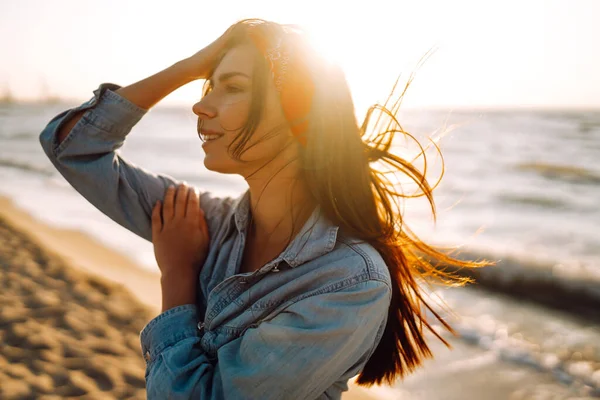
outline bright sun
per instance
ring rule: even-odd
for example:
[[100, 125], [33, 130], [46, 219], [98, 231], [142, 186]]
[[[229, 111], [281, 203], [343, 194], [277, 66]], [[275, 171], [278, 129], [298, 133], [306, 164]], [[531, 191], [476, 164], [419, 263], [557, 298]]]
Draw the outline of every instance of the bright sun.
[[352, 29], [344, 29], [343, 25], [338, 26], [336, 30], [331, 30], [331, 27], [320, 25], [305, 26], [308, 33], [310, 42], [321, 56], [332, 63], [338, 65], [343, 70], [351, 90], [358, 116], [363, 114], [367, 107], [381, 98], [381, 93], [377, 93], [377, 88], [387, 86], [380, 75], [373, 75], [370, 71], [374, 68], [371, 62], [372, 58], [365, 54], [361, 54], [357, 50], [364, 39]]

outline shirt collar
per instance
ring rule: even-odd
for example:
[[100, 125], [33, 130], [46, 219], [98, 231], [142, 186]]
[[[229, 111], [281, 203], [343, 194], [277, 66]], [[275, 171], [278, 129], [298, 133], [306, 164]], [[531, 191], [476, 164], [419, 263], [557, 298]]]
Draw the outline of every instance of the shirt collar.
[[[339, 226], [333, 224], [324, 214], [320, 205], [317, 205], [309, 218], [296, 236], [278, 258], [282, 259], [292, 268], [312, 260], [331, 251], [334, 247], [336, 242]], [[245, 232], [247, 227], [250, 209], [250, 192], [249, 189], [234, 201], [233, 207], [233, 217], [238, 233]]]

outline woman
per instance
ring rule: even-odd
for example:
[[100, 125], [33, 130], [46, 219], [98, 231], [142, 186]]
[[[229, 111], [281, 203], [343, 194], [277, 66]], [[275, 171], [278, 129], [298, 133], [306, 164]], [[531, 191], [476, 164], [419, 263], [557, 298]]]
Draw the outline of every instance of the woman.
[[[417, 279], [428, 274], [458, 285], [469, 281], [434, 268], [424, 257], [438, 259], [447, 265], [476, 267], [488, 264], [455, 260], [416, 239], [403, 224], [395, 202], [402, 197], [374, 166], [385, 163], [415, 180], [434, 208], [431, 186], [414, 166], [389, 152], [398, 103], [391, 110], [375, 105], [362, 125], [357, 125], [349, 89], [340, 70], [317, 56], [299, 29], [260, 20], [244, 20], [233, 25], [220, 38], [199, 52], [146, 79], [126, 87], [102, 83], [91, 100], [52, 119], [40, 136], [41, 145], [54, 165], [76, 190], [117, 223], [153, 242], [162, 284], [162, 312], [146, 325], [139, 336], [145, 361], [148, 398], [257, 399], [291, 399], [340, 398], [350, 378], [360, 373], [356, 383], [367, 386], [393, 381], [416, 369], [431, 353], [425, 341], [422, 322], [449, 346], [424, 319]], [[197, 191], [167, 175], [155, 174], [126, 161], [117, 152], [131, 129], [150, 108], [175, 89], [196, 79], [206, 79], [203, 97], [193, 107], [205, 153], [204, 166], [214, 172], [243, 175], [250, 188], [238, 198], [219, 198], [206, 191]], [[379, 109], [392, 120], [382, 134], [363, 140], [373, 112]], [[453, 330], [434, 312], [443, 325]]]

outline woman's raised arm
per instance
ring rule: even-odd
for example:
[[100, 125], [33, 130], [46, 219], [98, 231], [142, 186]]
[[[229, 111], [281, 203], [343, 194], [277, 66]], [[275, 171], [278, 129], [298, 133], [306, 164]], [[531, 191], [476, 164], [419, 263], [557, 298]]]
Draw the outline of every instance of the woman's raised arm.
[[[123, 88], [113, 83], [102, 83], [94, 92], [94, 97], [77, 107], [64, 111], [53, 118], [40, 134], [39, 139], [44, 151], [57, 170], [77, 191], [102, 212], [121, 225], [139, 236], [151, 241], [151, 219], [152, 209], [157, 200], [162, 200], [168, 186], [182, 183], [167, 175], [154, 173], [123, 159], [117, 151], [123, 144], [127, 135], [151, 107], [175, 89], [197, 78], [193, 73], [190, 62], [186, 59], [144, 80]], [[216, 229], [221, 199], [213, 198], [209, 192], [200, 192], [200, 200], [210, 229]]]
[[[147, 111], [170, 93], [182, 86], [197, 79], [207, 79], [209, 74], [223, 47], [236, 26], [232, 26], [213, 42], [196, 53], [149, 77], [126, 87], [119, 87], [115, 92], [143, 111]], [[57, 135], [57, 143], [61, 143], [68, 135], [72, 129], [82, 117], [85, 109], [72, 115], [61, 127]]]
[[[144, 113], [169, 94], [180, 87], [194, 80], [188, 60], [184, 60], [173, 65], [147, 78], [128, 86], [119, 88], [116, 92], [122, 97], [141, 109]], [[78, 112], [62, 125], [57, 135], [57, 143], [60, 144], [67, 137], [71, 130], [82, 117], [85, 109]]]

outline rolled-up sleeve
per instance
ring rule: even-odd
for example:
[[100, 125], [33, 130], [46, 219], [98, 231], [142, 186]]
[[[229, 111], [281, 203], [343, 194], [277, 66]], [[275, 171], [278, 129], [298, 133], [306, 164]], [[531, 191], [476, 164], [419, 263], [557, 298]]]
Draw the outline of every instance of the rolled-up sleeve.
[[383, 334], [392, 292], [386, 281], [368, 280], [331, 292], [312, 294], [288, 306], [271, 318], [250, 326], [242, 335], [218, 348], [216, 359], [208, 357], [201, 343], [202, 333], [198, 330], [195, 305], [189, 304], [172, 308], [157, 316], [144, 327], [140, 335], [142, 350], [146, 358], [146, 385], [148, 399], [315, 399], [322, 394], [350, 368], [365, 364]]
[[[151, 172], [124, 159], [117, 151], [123, 144], [127, 135], [148, 111], [134, 104], [115, 92], [121, 86], [111, 83], [103, 83], [95, 90], [92, 98], [79, 106], [62, 112], [54, 117], [41, 132], [39, 139], [43, 150], [54, 166], [73, 188], [103, 213], [122, 226], [151, 242], [151, 213], [156, 201], [163, 199], [166, 188], [170, 185], [177, 185], [181, 182], [168, 175]], [[200, 201], [208, 220], [221, 199], [213, 198], [210, 192], [200, 191]], [[85, 109], [82, 116], [61, 143], [57, 143], [57, 135], [61, 127], [77, 113]]]

